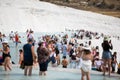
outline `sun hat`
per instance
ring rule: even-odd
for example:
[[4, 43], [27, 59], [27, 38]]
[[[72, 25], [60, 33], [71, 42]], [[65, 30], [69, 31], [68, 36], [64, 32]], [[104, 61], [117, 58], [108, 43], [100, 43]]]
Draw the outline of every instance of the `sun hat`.
[[76, 55], [75, 51], [72, 55]]
[[104, 41], [108, 41], [108, 37], [104, 37]]
[[7, 43], [9, 42], [5, 39], [1, 42], [3, 43]]
[[89, 47], [83, 47], [84, 50], [87, 50], [91, 51], [91, 48]]

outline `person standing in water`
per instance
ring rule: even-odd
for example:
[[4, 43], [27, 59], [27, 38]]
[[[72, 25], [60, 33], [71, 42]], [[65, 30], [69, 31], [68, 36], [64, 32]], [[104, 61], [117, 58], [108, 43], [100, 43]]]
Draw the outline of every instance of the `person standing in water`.
[[36, 62], [36, 55], [34, 51], [34, 47], [32, 46], [33, 40], [32, 39], [28, 39], [28, 43], [23, 46], [23, 56], [25, 68], [24, 71], [24, 75], [27, 76], [27, 75], [31, 76], [32, 72], [33, 61], [34, 62]]
[[19, 36], [17, 31], [15, 34], [15, 46], [18, 47], [18, 43], [21, 43], [19, 39]]
[[23, 61], [23, 50], [21, 48], [19, 51], [19, 64], [21, 65]]
[[0, 49], [1, 52], [3, 52], [2, 56], [3, 58], [3, 64], [6, 72], [9, 68], [9, 70], [13, 70], [11, 68], [11, 62], [9, 61], [11, 61], [10, 48], [8, 44], [8, 42], [5, 38], [3, 42], [2, 41], [3, 49]]
[[92, 64], [93, 54], [92, 56], [91, 52], [89, 48], [84, 48], [84, 49], [81, 56], [82, 60], [81, 67], [81, 71], [82, 75], [81, 80], [84, 80], [85, 75], [87, 79], [88, 80], [90, 80], [90, 72]]
[[107, 37], [105, 37], [103, 42], [102, 45], [103, 50], [102, 57], [104, 65], [103, 66], [103, 74], [105, 77], [106, 68], [106, 64], [108, 64], [108, 68], [109, 76], [110, 78], [111, 68], [111, 60], [112, 56], [110, 50], [111, 49], [112, 51], [113, 47], [110, 39], [110, 42], [109, 42]]
[[46, 73], [48, 66], [48, 64], [49, 60], [48, 62], [49, 58], [49, 54], [50, 54], [48, 49], [45, 47], [44, 42], [41, 42], [38, 44], [39, 46], [37, 49], [38, 60], [39, 66], [39, 75], [43, 75], [41, 74], [46, 75]]
[[114, 52], [112, 56], [111, 67], [112, 65], [112, 73], [114, 73], [115, 72], [116, 64], [118, 65], [117, 60], [117, 52]]

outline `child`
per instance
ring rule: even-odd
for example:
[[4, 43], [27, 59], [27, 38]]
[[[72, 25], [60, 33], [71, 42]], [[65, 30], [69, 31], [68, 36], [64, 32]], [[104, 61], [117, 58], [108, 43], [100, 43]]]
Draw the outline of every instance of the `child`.
[[24, 65], [23, 58], [23, 50], [21, 48], [19, 51], [19, 60], [20, 68], [23, 69], [24, 69]]
[[114, 52], [112, 56], [111, 67], [112, 65], [112, 72], [114, 73], [115, 72], [115, 68], [117, 63], [117, 52]]
[[67, 61], [66, 56], [63, 56], [63, 58], [62, 62], [63, 68], [67, 68], [68, 63], [68, 59]]
[[19, 51], [19, 63], [20, 65], [23, 61], [23, 50], [21, 48]]

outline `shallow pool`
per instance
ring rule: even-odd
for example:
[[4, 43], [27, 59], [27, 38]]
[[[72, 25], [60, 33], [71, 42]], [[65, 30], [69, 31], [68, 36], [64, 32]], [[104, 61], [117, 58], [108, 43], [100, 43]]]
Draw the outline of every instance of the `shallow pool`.
[[[45, 76], [39, 76], [38, 74], [39, 70], [38, 67], [33, 69], [32, 76], [25, 76], [23, 75], [24, 71], [19, 68], [19, 66], [13, 66], [12, 71], [7, 71], [7, 72], [2, 69], [2, 67], [0, 67], [0, 80], [80, 80], [81, 78], [81, 74], [79, 70], [75, 69], [68, 69], [58, 68], [54, 68], [52, 67], [48, 68], [47, 75]], [[102, 73], [98, 72], [96, 72], [92, 71], [91, 74], [91, 80], [120, 80], [120, 76], [116, 74], [111, 74], [113, 75], [109, 78], [108, 76], [103, 77], [105, 76], [102, 76]]]

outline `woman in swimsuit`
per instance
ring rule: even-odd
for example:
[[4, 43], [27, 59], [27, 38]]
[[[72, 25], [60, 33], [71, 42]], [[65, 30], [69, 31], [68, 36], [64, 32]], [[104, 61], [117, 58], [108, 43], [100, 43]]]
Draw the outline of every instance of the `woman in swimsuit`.
[[4, 48], [0, 50], [0, 51], [4, 53], [2, 55], [3, 59], [3, 63], [4, 62], [3, 64], [6, 72], [8, 69], [11, 70], [11, 61], [10, 63], [11, 59], [10, 50], [8, 43], [7, 39], [6, 41], [5, 39], [2, 43], [3, 47]]

